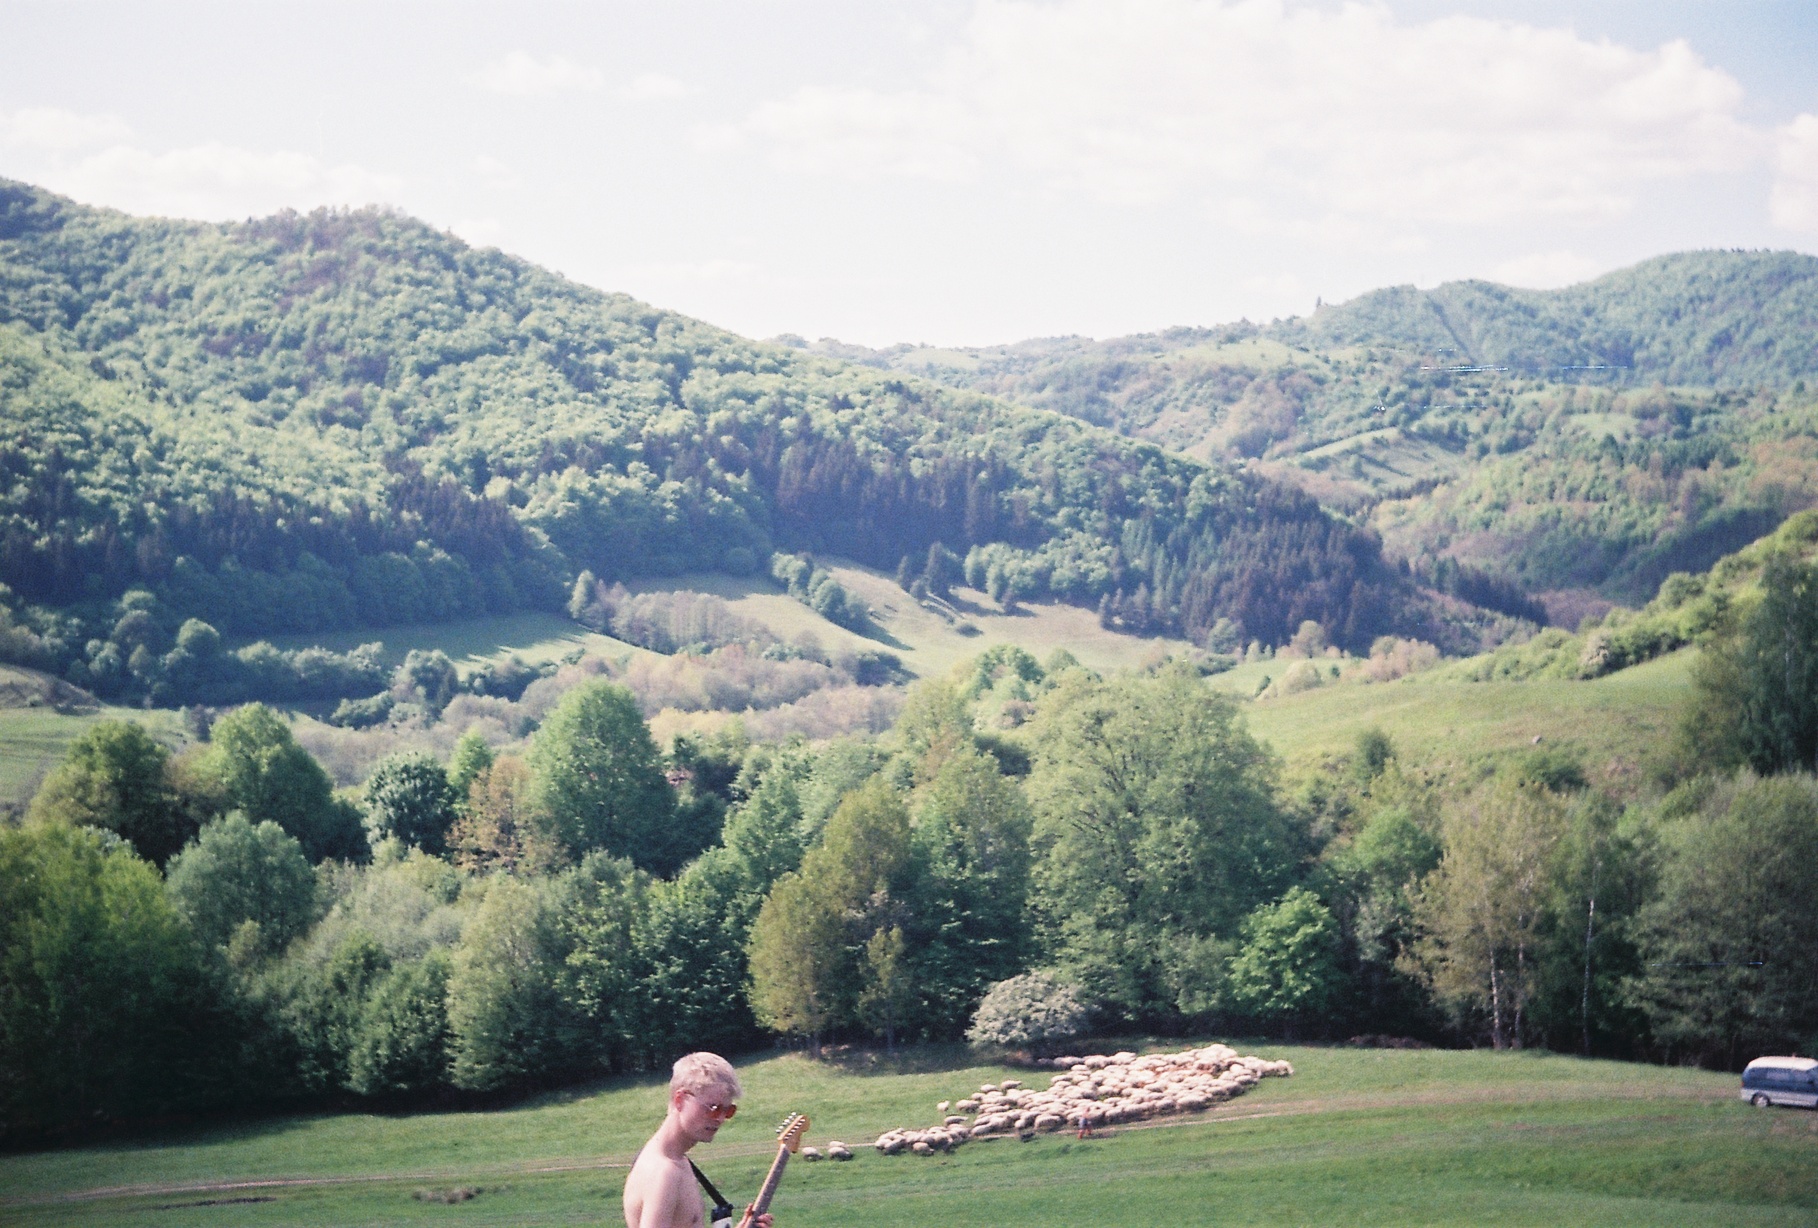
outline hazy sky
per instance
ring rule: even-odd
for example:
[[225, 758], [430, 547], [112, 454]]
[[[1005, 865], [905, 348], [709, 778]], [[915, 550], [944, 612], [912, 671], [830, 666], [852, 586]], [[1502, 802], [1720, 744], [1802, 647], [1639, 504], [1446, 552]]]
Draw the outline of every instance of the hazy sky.
[[867, 342], [988, 343], [1063, 332], [1099, 335], [1299, 313], [1380, 285], [1481, 276], [1535, 287], [1563, 284], [1661, 252], [1697, 247], [1818, 248], [1818, 7], [1809, 0], [1664, 0], [1574, 4], [1544, 0], [1402, 0], [1358, 4], [1196, 0], [1010, 0], [538, 4], [34, 3], [0, 3], [0, 174], [134, 212], [226, 219], [323, 204], [385, 203], [596, 284], [757, 336], [789, 332]]

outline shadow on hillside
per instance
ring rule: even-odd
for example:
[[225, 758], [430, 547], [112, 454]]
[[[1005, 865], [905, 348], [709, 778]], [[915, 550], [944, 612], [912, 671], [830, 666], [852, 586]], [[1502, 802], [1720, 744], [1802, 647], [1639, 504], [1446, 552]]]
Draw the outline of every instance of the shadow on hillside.
[[856, 635], [894, 649], [906, 651], [910, 650], [911, 646], [891, 633], [873, 619], [867, 617], [860, 627], [850, 628]]
[[831, 1046], [824, 1049], [822, 1061], [826, 1066], [847, 1074], [862, 1076], [891, 1076], [909, 1074], [941, 1073], [970, 1068], [981, 1064], [981, 1060], [971, 1047], [963, 1043], [903, 1045], [893, 1052], [857, 1046]]
[[428, 1094], [382, 1098], [329, 1097], [319, 1101], [272, 1105], [262, 1102], [225, 1106], [202, 1112], [99, 1123], [80, 1129], [0, 1141], [0, 1154], [65, 1151], [95, 1148], [146, 1148], [213, 1146], [276, 1136], [307, 1128], [326, 1119], [355, 1114], [388, 1120], [456, 1113], [483, 1113], [530, 1110], [568, 1105], [609, 1093], [645, 1086], [660, 1090], [670, 1077], [666, 1070], [606, 1075], [556, 1087], [511, 1088], [488, 1092], [463, 1092], [445, 1088]]

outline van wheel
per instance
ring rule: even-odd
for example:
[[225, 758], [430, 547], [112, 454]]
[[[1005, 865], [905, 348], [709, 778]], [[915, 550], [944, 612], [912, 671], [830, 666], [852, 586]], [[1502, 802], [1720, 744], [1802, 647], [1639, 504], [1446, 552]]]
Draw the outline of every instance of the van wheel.
[[1754, 1107], [1761, 1108], [1765, 1108], [1771, 1105], [1770, 1099], [1764, 1094], [1757, 1093], [1752, 1097], [1750, 1102]]

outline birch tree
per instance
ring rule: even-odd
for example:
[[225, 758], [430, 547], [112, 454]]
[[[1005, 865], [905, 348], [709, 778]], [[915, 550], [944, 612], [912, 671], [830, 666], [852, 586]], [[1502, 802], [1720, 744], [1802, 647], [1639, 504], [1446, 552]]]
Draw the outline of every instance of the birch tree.
[[1522, 1047], [1524, 1012], [1535, 985], [1535, 951], [1545, 903], [1549, 860], [1565, 826], [1563, 802], [1539, 785], [1506, 781], [1494, 783], [1445, 818], [1442, 829], [1444, 851], [1439, 866], [1424, 880], [1413, 901], [1418, 936], [1409, 958], [1410, 966], [1442, 1003], [1459, 1013], [1481, 1010], [1488, 1020], [1494, 1048]]

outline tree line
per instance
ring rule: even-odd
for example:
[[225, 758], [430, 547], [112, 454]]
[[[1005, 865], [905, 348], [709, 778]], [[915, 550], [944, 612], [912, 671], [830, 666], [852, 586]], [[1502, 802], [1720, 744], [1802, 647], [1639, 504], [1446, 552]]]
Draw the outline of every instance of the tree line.
[[1434, 780], [1380, 733], [1293, 785], [1228, 701], [1185, 662], [1113, 677], [1002, 647], [913, 690], [894, 729], [883, 737], [755, 746], [733, 731], [656, 748], [630, 694], [601, 680], [572, 689], [521, 753], [464, 737], [446, 763], [418, 753], [384, 760], [360, 789], [338, 794], [273, 711], [253, 704], [221, 717], [206, 740], [173, 755], [134, 723], [98, 722], [45, 782], [22, 826], [0, 830], [0, 1087], [8, 1136], [21, 1138], [94, 1120], [257, 1103], [416, 1099], [537, 1087], [604, 1071], [651, 1068], [690, 1048], [750, 1049], [772, 1037], [888, 1044], [960, 1037], [994, 984], [1049, 985], [1096, 1028], [1258, 1032], [1327, 1039], [1376, 1035], [1728, 1065], [1818, 1039], [1818, 908], [1805, 885], [1818, 848], [1818, 723], [1805, 673], [1818, 669], [1818, 567], [1780, 558], [1766, 572], [1763, 593], [1711, 639], [1685, 719], [1680, 772], [1648, 798], [1624, 804], [1592, 787], [1571, 756], [1543, 747], [1508, 759], [1483, 778]]

